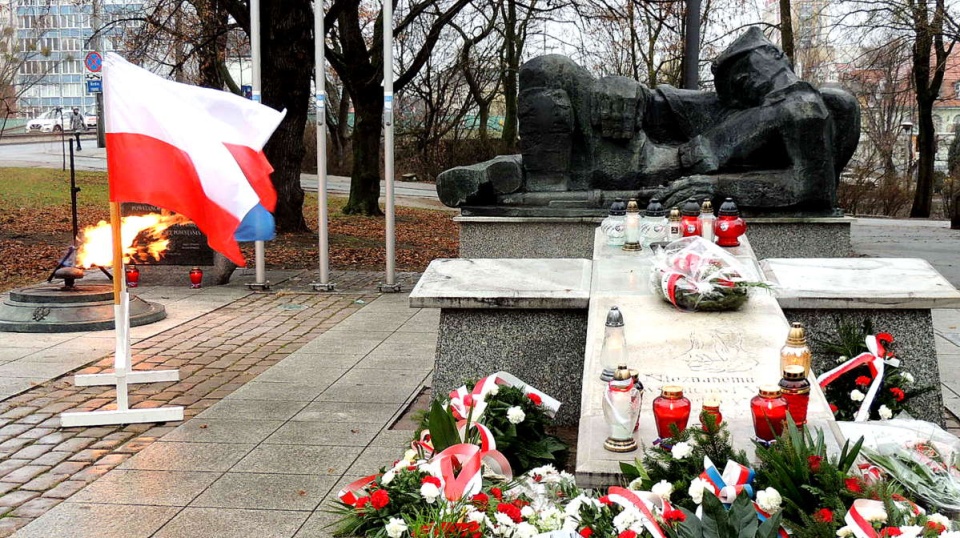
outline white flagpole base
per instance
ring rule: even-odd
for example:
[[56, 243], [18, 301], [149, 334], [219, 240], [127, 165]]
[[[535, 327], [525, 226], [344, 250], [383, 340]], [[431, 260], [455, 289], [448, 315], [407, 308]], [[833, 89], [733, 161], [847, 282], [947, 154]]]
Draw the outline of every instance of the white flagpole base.
[[60, 415], [61, 421], [61, 427], [75, 427], [147, 423], [154, 423], [182, 421], [184, 417], [183, 407], [168, 407], [164, 408], [135, 409], [104, 411], [76, 412], [63, 413]]
[[[137, 383], [170, 382], [179, 381], [179, 370], [164, 370], [162, 371], [132, 371], [127, 373], [125, 377], [128, 384]], [[117, 375], [114, 373], [107, 373], [103, 374], [83, 374], [74, 376], [74, 382], [75, 386], [86, 386], [113, 385], [117, 384]]]

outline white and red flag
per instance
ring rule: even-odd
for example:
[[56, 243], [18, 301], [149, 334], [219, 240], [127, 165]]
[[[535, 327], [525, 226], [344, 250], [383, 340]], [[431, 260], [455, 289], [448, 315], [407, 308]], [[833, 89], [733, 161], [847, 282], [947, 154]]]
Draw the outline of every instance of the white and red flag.
[[269, 176], [273, 169], [263, 154], [263, 146], [286, 114], [230, 93], [169, 81], [131, 64], [116, 54], [107, 53], [104, 64], [104, 94], [107, 155], [111, 201], [148, 203], [187, 216], [207, 235], [209, 245], [239, 265], [245, 264], [237, 241], [268, 240], [274, 238], [274, 212], [277, 197]]

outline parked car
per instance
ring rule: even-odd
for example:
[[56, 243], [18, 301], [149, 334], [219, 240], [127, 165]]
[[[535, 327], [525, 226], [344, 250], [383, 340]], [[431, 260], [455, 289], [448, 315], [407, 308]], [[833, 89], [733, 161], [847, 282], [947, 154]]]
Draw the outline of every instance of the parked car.
[[59, 132], [62, 130], [61, 118], [64, 122], [69, 121], [68, 113], [64, 112], [62, 116], [60, 111], [55, 109], [44, 113], [28, 122], [25, 128], [27, 132], [35, 133], [40, 132], [44, 133]]
[[88, 110], [84, 112], [84, 122], [87, 128], [96, 128], [98, 123], [98, 118], [97, 114], [95, 110]]

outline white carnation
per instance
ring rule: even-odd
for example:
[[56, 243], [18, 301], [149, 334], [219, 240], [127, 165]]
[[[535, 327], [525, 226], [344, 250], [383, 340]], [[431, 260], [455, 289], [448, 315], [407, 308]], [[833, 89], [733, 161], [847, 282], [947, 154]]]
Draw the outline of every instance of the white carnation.
[[671, 453], [674, 459], [681, 460], [685, 458], [691, 454], [693, 450], [692, 446], [687, 442], [680, 442], [672, 447]]
[[531, 506], [527, 505], [528, 506], [524, 506], [521, 510], [521, 516], [527, 519], [528, 519], [535, 514], [535, 511]]
[[426, 502], [430, 504], [434, 503], [439, 496], [440, 492], [439, 488], [435, 485], [431, 483], [426, 483], [421, 486], [420, 491], [420, 495], [424, 498]]
[[841, 538], [845, 538], [849, 536], [853, 535], [853, 528], [849, 526], [845, 526], [840, 528], [836, 531], [836, 535]]
[[554, 506], [551, 506], [539, 512], [538, 518], [541, 530], [550, 531], [555, 530], [559, 530], [563, 524], [564, 517], [562, 512]]
[[473, 522], [484, 524], [488, 519], [484, 512], [476, 510], [471, 510], [466, 516], [468, 521]]
[[881, 405], [877, 412], [882, 420], [888, 420], [892, 418], [893, 414], [892, 410], [885, 405]]
[[388, 471], [382, 475], [381, 480], [381, 484], [385, 486], [389, 484], [393, 480], [395, 476], [395, 472], [391, 470], [392, 471]]
[[643, 479], [639, 477], [629, 482], [628, 489], [636, 491], [641, 491], [643, 486], [642, 487]]
[[904, 371], [900, 373], [900, 374], [903, 379], [906, 383], [911, 384], [915, 382], [915, 378], [914, 377], [911, 373]]
[[856, 389], [855, 389], [850, 393], [850, 397], [852, 401], [859, 402], [864, 400], [865, 396], [865, 394], [860, 391]]
[[765, 511], [769, 513], [772, 513], [780, 509], [782, 502], [782, 497], [777, 490], [771, 487], [766, 488], [766, 489], [758, 491], [756, 495], [758, 505]]
[[673, 484], [665, 480], [661, 480], [659, 483], [652, 485], [651, 492], [668, 501], [674, 489]]
[[514, 406], [507, 409], [507, 417], [510, 423], [515, 424], [519, 424], [524, 421], [526, 417], [524, 412], [519, 406]]
[[409, 449], [405, 451], [403, 459], [404, 460], [408, 461], [406, 462], [411, 462], [415, 460], [417, 456], [417, 451], [416, 451], [412, 449]]
[[613, 523], [618, 532], [622, 532], [628, 530], [629, 528], [640, 520], [640, 513], [635, 509], [625, 509], [613, 519]]
[[516, 525], [513, 536], [515, 538], [532, 538], [536, 536], [540, 533], [537, 527], [527, 522], [522, 522]]
[[923, 527], [914, 525], [912, 526], [901, 526], [900, 529], [901, 533], [900, 538], [916, 538], [921, 535], [923, 531]]
[[960, 531], [943, 531], [939, 536], [939, 538], [960, 538]]
[[385, 527], [385, 529], [389, 538], [399, 538], [409, 529], [403, 519], [391, 517]]
[[704, 490], [709, 486], [708, 482], [698, 477], [692, 480], [688, 489], [688, 494], [695, 503], [699, 505], [702, 501]]
[[509, 529], [515, 526], [514, 521], [510, 517], [503, 513], [499, 512], [494, 514], [494, 517], [498, 526]]

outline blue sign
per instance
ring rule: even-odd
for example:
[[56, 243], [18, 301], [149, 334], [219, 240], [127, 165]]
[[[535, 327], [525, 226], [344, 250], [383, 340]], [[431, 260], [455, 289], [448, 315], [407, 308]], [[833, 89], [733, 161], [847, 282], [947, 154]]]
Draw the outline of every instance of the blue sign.
[[253, 89], [252, 85], [242, 85], [241, 88], [241, 95], [246, 98], [248, 99], [252, 99], [253, 93]]
[[87, 69], [92, 72], [100, 72], [102, 68], [102, 57], [100, 53], [92, 51], [86, 55], [84, 60], [84, 64]]
[[102, 80], [86, 80], [86, 87], [87, 93], [102, 93], [103, 89], [102, 88]]

